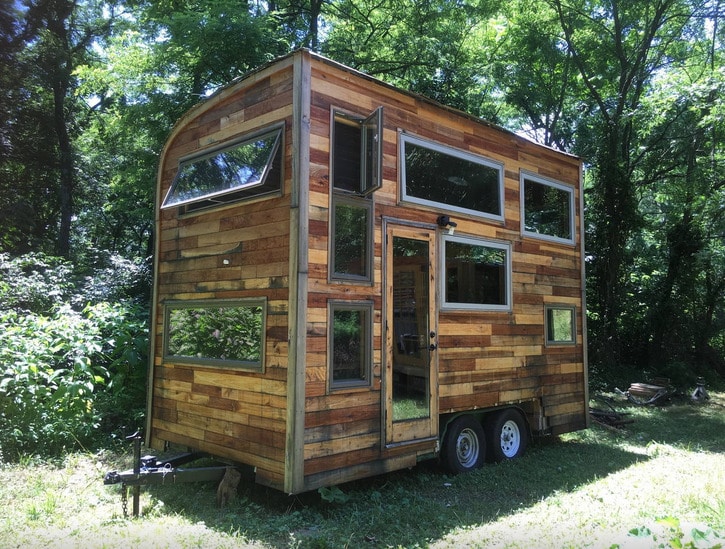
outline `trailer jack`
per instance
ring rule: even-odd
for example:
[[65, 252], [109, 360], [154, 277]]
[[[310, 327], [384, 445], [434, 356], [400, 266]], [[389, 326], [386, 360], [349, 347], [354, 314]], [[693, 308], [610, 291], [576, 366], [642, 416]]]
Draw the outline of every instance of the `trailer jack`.
[[191, 482], [202, 482], [221, 481], [228, 469], [233, 468], [229, 465], [222, 465], [185, 468], [181, 466], [203, 458], [210, 458], [208, 454], [196, 452], [188, 452], [161, 459], [151, 455], [141, 456], [141, 434], [137, 432], [126, 438], [134, 443], [134, 468], [126, 471], [109, 471], [104, 477], [104, 485], [110, 485], [121, 484], [121, 495], [124, 517], [128, 517], [128, 487], [132, 487], [133, 496], [133, 517], [139, 517], [139, 507], [140, 487], [147, 485], [158, 485]]

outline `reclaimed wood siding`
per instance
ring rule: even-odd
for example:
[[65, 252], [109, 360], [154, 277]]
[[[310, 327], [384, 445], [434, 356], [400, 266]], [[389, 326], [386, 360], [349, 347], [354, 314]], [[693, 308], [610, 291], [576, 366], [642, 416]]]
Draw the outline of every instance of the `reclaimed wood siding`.
[[[313, 479], [331, 471], [349, 481], [339, 470], [357, 464], [362, 471], [387, 455], [381, 445], [382, 290], [382, 220], [384, 216], [434, 224], [440, 210], [399, 203], [398, 160], [398, 131], [401, 130], [504, 163], [505, 222], [493, 222], [455, 214], [456, 233], [511, 243], [513, 303], [511, 312], [441, 311], [438, 318], [438, 338], [440, 413], [446, 413], [536, 400], [542, 403], [547, 420], [554, 431], [571, 430], [585, 426], [585, 377], [583, 360], [580, 215], [579, 208], [580, 160], [534, 144], [522, 138], [322, 62], [312, 63], [311, 149], [310, 154], [310, 249], [306, 378], [305, 474]], [[384, 108], [384, 186], [374, 193], [374, 285], [328, 283], [329, 174], [331, 109], [339, 109], [364, 117], [382, 104]], [[370, 299], [375, 303], [373, 349], [373, 385], [367, 390], [331, 391], [327, 390], [327, 303], [329, 299], [344, 300]], [[575, 187], [577, 244], [563, 245], [521, 236], [519, 189], [522, 169]], [[545, 347], [544, 305], [556, 303], [577, 306], [577, 345]]]
[[[158, 224], [157, 313], [155, 320], [156, 356], [154, 370], [151, 434], [152, 446], [159, 447], [163, 441], [184, 445], [219, 456], [256, 466], [258, 481], [274, 486], [282, 487], [284, 473], [287, 394], [290, 215], [292, 112], [292, 70], [288, 63], [261, 72], [220, 92], [180, 122], [165, 149], [160, 172], [159, 197], [164, 196], [176, 172], [180, 158], [239, 137], [260, 127], [281, 121], [285, 122], [284, 191], [282, 196], [181, 215], [177, 209], [162, 210]], [[175, 363], [163, 359], [163, 302], [168, 300], [248, 298], [267, 297], [265, 364], [263, 373]]]

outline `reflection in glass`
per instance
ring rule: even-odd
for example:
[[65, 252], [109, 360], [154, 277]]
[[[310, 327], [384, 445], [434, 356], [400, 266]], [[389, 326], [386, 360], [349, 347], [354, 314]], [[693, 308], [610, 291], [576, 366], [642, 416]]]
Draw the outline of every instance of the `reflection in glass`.
[[274, 157], [279, 147], [281, 130], [276, 130], [256, 138], [244, 141], [233, 147], [200, 158], [181, 165], [162, 207], [177, 205], [202, 199], [226, 195], [226, 194], [264, 185], [266, 177], [272, 167]]
[[240, 306], [222, 307], [171, 307], [168, 312], [166, 356], [176, 358], [195, 359], [205, 361], [222, 361], [252, 363], [259, 363], [261, 359], [263, 335], [263, 306]]
[[428, 241], [418, 240], [400, 237], [393, 237], [393, 334], [395, 339], [393, 358], [393, 421], [427, 418], [429, 414], [430, 380], [429, 319], [429, 256]]

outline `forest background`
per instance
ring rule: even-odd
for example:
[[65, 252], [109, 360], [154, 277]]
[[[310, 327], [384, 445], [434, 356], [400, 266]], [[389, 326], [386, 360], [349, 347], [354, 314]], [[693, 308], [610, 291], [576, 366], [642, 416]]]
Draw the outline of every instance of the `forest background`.
[[166, 136], [181, 114], [223, 84], [295, 48], [306, 47], [366, 73], [523, 134], [545, 145], [579, 155], [585, 162], [585, 217], [590, 378], [595, 387], [608, 387], [658, 374], [684, 387], [700, 376], [717, 385], [725, 376], [725, 67], [723, 60], [725, 5], [719, 0], [129, 0], [14, 0], [0, 3], [0, 411], [0, 462], [31, 453], [51, 454], [104, 437], [121, 437], [143, 423], [154, 196], [158, 157]]

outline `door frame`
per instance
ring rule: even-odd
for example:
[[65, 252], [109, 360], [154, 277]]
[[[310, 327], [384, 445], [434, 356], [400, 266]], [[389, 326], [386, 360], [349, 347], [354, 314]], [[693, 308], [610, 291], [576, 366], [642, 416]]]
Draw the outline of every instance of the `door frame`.
[[383, 286], [382, 298], [383, 312], [382, 327], [383, 343], [382, 356], [383, 362], [382, 389], [382, 442], [384, 447], [393, 447], [429, 441], [437, 445], [439, 432], [438, 375], [438, 350], [429, 351], [429, 417], [393, 422], [392, 412], [393, 364], [394, 349], [393, 310], [393, 274], [392, 237], [397, 236], [428, 241], [429, 281], [429, 330], [437, 335], [429, 340], [437, 346], [438, 322], [438, 290], [437, 277], [438, 229], [435, 224], [422, 223], [383, 216], [382, 230]]

